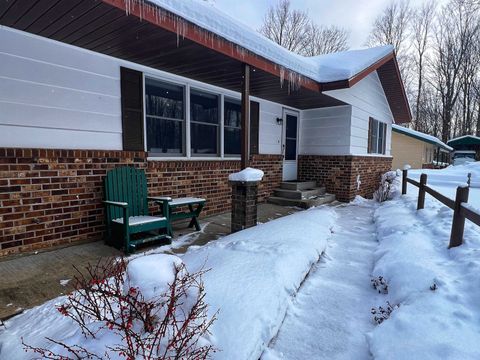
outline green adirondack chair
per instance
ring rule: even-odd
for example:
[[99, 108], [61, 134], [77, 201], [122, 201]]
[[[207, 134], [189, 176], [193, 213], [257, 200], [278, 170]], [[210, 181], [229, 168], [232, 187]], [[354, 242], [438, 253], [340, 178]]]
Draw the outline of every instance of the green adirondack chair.
[[[148, 197], [146, 176], [143, 170], [132, 168], [134, 167], [118, 167], [108, 172], [104, 180], [105, 194], [106, 219], [107, 235], [107, 243], [115, 246], [124, 248], [125, 253], [130, 253], [134, 251], [137, 245], [152, 241], [163, 239], [167, 239], [171, 240], [172, 231], [169, 219], [168, 203], [165, 199], [160, 197], [154, 198]], [[148, 201], [156, 202], [161, 205], [163, 216], [149, 216]]]

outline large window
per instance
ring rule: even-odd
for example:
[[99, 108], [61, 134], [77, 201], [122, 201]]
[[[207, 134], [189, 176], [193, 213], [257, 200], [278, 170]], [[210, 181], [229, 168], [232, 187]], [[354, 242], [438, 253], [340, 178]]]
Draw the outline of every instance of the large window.
[[185, 118], [184, 99], [185, 94], [184, 87], [176, 85], [170, 84], [147, 78], [145, 81], [145, 100], [146, 116], [147, 150], [153, 154], [168, 156], [183, 155], [185, 150], [184, 145]]
[[381, 154], [385, 154], [386, 150], [386, 134], [387, 124], [374, 119], [370, 117], [369, 126], [369, 141], [368, 152], [371, 153]]
[[190, 107], [191, 149], [192, 155], [219, 155], [219, 125], [220, 121], [219, 114], [219, 96], [212, 94], [192, 89], [190, 93]]
[[240, 155], [241, 151], [241, 102], [237, 100], [225, 98], [224, 105], [224, 151], [226, 155]]
[[[222, 96], [218, 93], [193, 88], [185, 84], [177, 84], [162, 80], [145, 77], [145, 120], [146, 146], [150, 156], [177, 157], [239, 157], [241, 153], [241, 100], [228, 96]], [[253, 112], [251, 110], [251, 134], [256, 134], [257, 140], [253, 137], [250, 141], [256, 149], [252, 153], [258, 150], [258, 134], [259, 104], [251, 101]], [[220, 145], [223, 138], [223, 146]]]

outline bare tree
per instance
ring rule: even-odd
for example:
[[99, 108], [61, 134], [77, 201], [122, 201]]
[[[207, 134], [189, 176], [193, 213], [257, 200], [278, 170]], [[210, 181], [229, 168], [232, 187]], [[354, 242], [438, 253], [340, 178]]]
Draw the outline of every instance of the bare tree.
[[423, 4], [420, 9], [416, 10], [413, 14], [412, 28], [413, 32], [413, 37], [414, 59], [416, 67], [417, 77], [417, 88], [415, 106], [415, 129], [421, 131], [426, 131], [425, 116], [421, 111], [422, 94], [424, 87], [425, 58], [427, 55], [428, 46], [430, 41], [430, 35], [432, 24], [434, 20], [435, 10], [435, 2], [432, 0]]
[[392, 1], [375, 20], [371, 32], [367, 41], [367, 45], [371, 46], [386, 45], [393, 45], [396, 53], [399, 56], [403, 55], [407, 50], [409, 46], [408, 42], [409, 34], [409, 24], [412, 13], [410, 8], [409, 1]]
[[258, 31], [273, 41], [289, 50], [297, 53], [302, 52], [305, 45], [305, 39], [309, 33], [310, 20], [306, 12], [291, 9], [291, 5], [290, 0], [281, 0], [275, 5], [270, 7], [264, 19], [264, 22], [262, 26]]
[[313, 56], [328, 53], [342, 51], [348, 49], [348, 39], [349, 33], [347, 30], [334, 26], [320, 26], [314, 23], [309, 17], [308, 12], [292, 9], [290, 0], [279, 0], [276, 4], [270, 7], [264, 19], [264, 23], [258, 31], [268, 38], [289, 50], [305, 56]]
[[346, 29], [335, 26], [319, 26], [311, 22], [309, 29], [309, 34], [305, 39], [305, 43], [303, 49], [302, 54], [308, 56], [314, 56], [336, 52], [348, 50], [348, 39], [349, 33]]
[[439, 18], [438, 25], [436, 31], [435, 55], [433, 66], [435, 77], [433, 84], [439, 93], [441, 98], [442, 106], [442, 140], [447, 141], [451, 135], [452, 129], [452, 121], [454, 114], [455, 106], [461, 90], [462, 72], [464, 69], [464, 63], [470, 49], [475, 43], [479, 29], [478, 12], [478, 8], [475, 0], [452, 0], [443, 8]]

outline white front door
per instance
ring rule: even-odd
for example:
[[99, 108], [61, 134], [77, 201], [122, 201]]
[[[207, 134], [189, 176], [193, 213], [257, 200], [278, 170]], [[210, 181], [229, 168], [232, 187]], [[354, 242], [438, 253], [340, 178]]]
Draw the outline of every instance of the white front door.
[[282, 143], [284, 161], [283, 159], [283, 180], [288, 181], [297, 180], [297, 160], [298, 138], [299, 117], [297, 112], [292, 111], [284, 109], [283, 116], [283, 145]]

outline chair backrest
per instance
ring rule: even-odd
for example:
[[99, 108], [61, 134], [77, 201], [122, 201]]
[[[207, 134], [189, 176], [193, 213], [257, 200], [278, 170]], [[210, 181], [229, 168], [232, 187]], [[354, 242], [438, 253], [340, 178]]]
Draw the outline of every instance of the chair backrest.
[[[104, 180], [105, 194], [105, 200], [109, 201], [124, 202], [128, 202], [129, 216], [133, 216], [148, 215], [147, 182], [145, 174], [143, 170], [126, 166], [124, 167], [118, 167], [108, 172]], [[123, 216], [122, 209], [118, 207], [107, 207], [107, 220], [110, 221]]]

